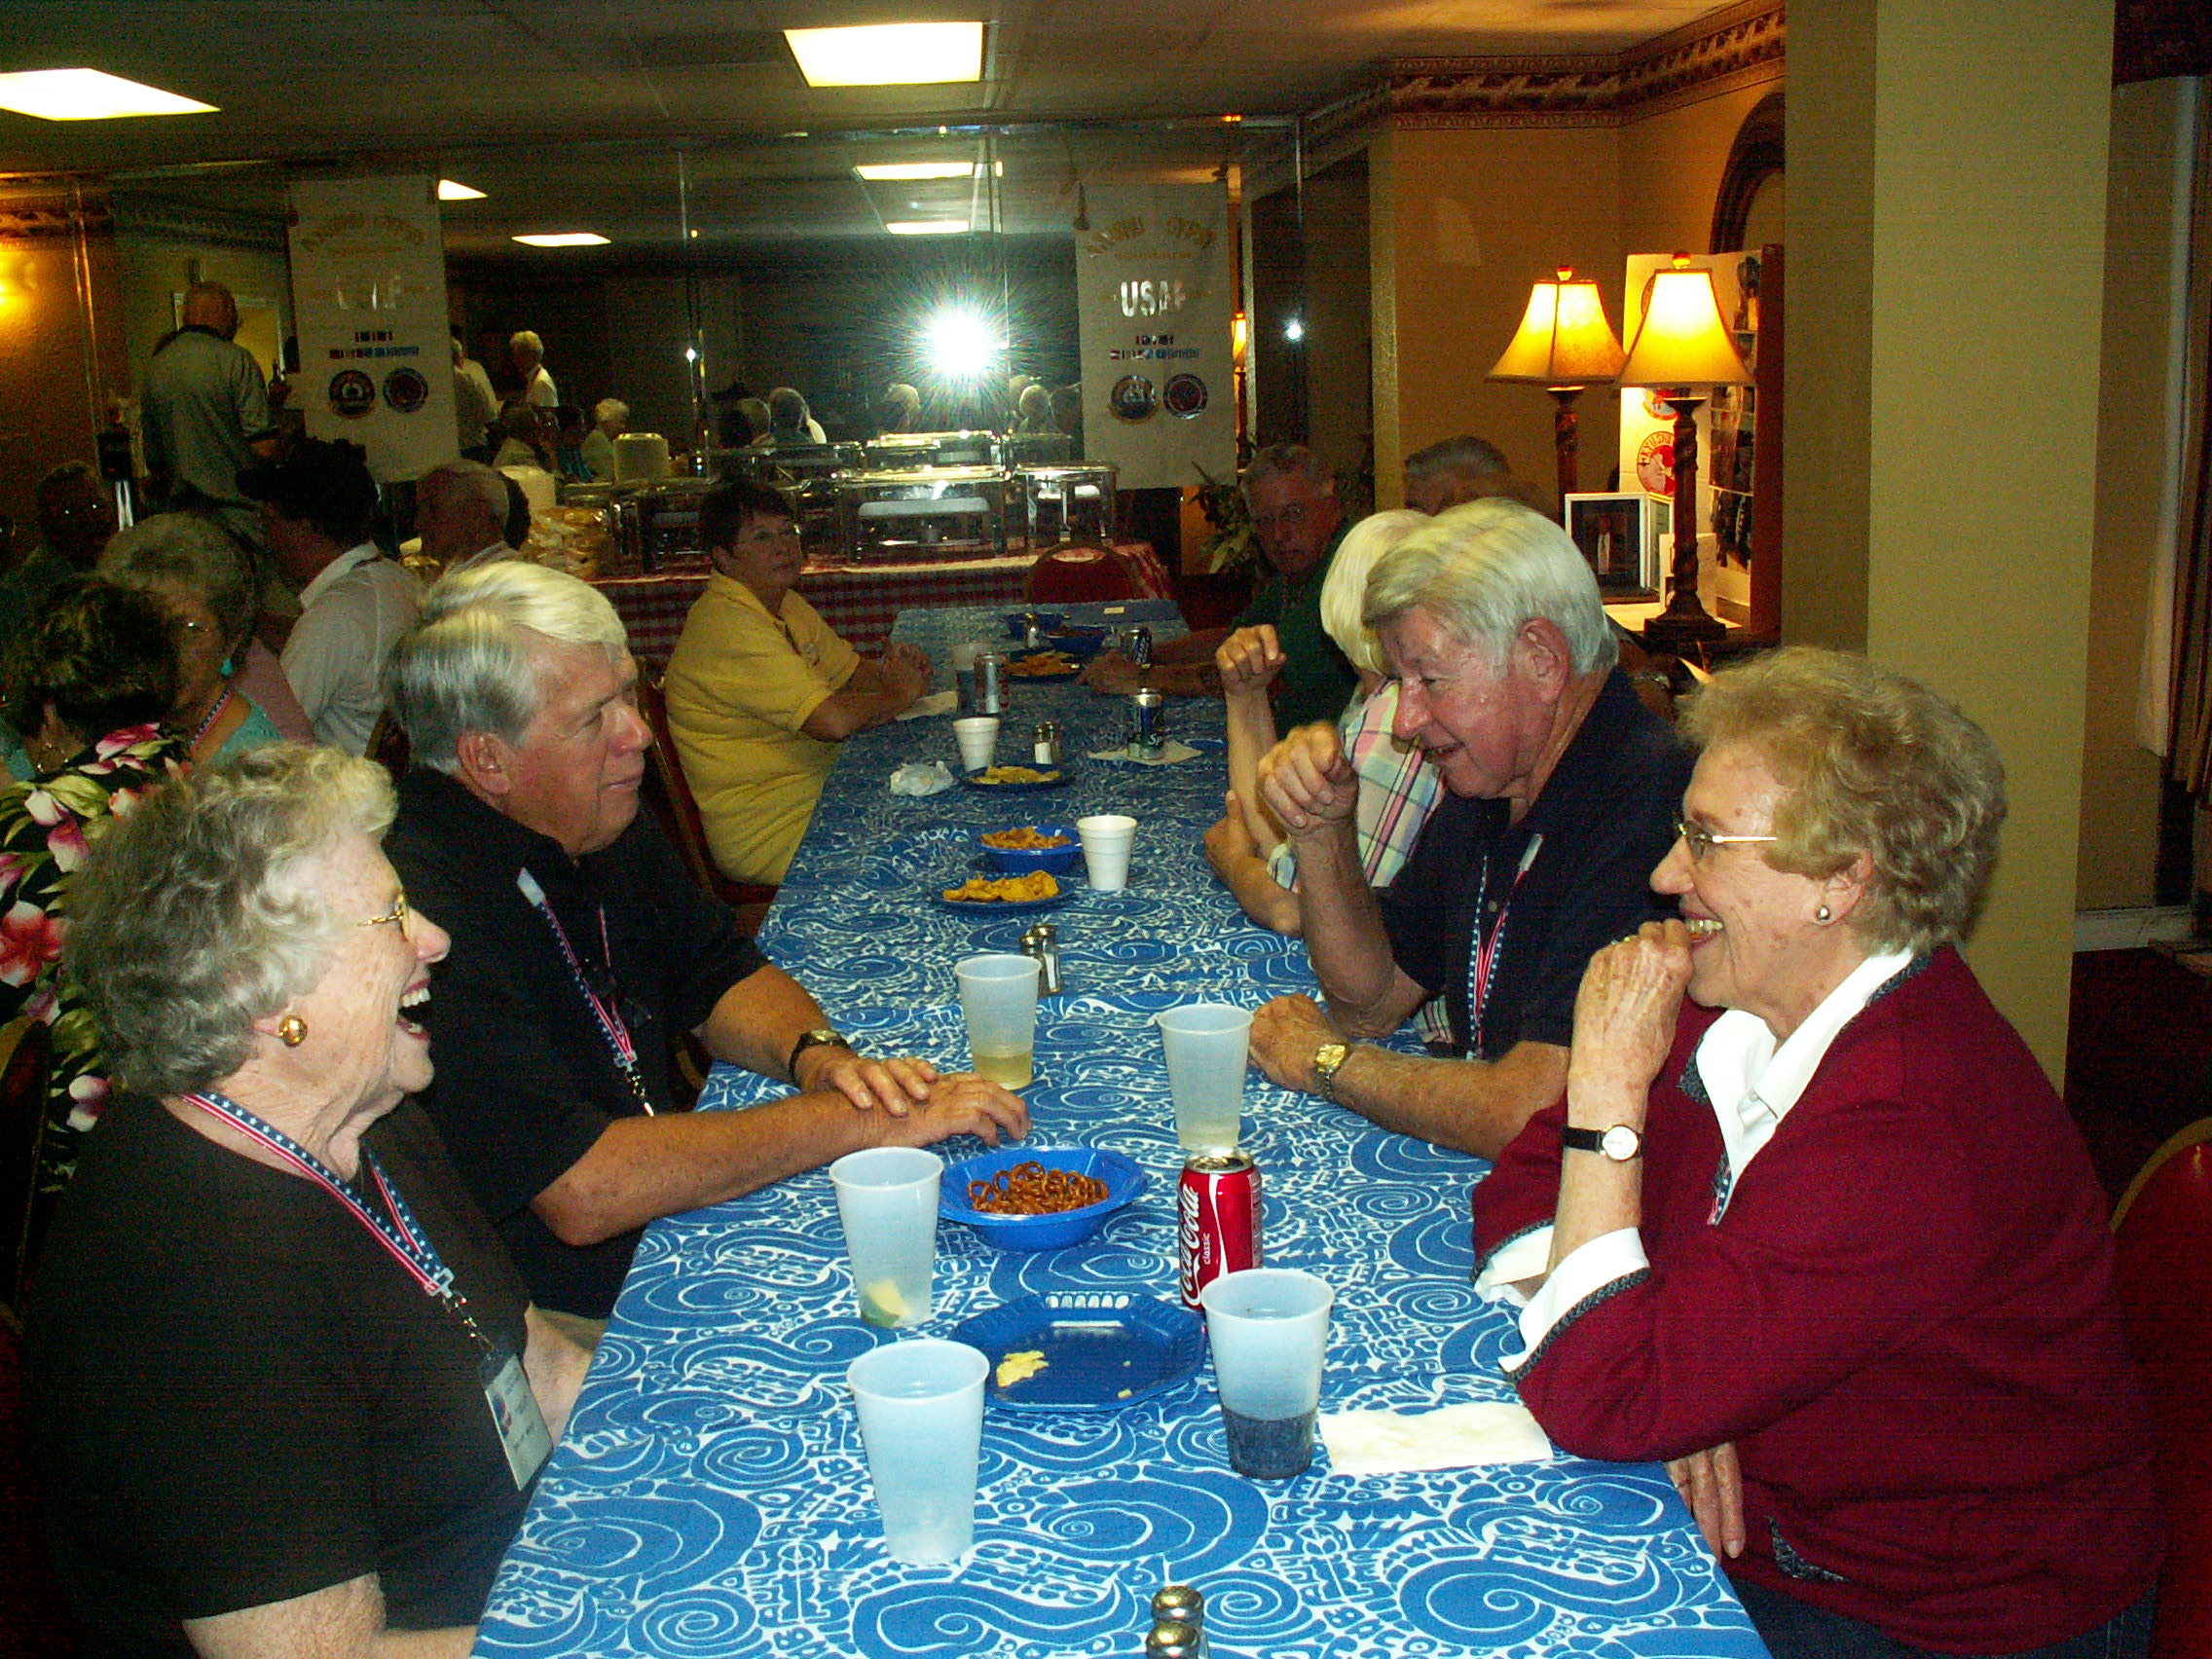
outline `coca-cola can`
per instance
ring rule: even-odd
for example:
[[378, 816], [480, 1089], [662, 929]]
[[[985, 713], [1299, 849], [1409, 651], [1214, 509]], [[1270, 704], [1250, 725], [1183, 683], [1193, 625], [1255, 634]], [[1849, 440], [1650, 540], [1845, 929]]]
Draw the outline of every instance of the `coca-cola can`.
[[1198, 1309], [1202, 1288], [1220, 1275], [1262, 1266], [1261, 1175], [1253, 1159], [1242, 1151], [1195, 1155], [1187, 1160], [1178, 1194], [1178, 1232], [1180, 1298], [1187, 1308]]

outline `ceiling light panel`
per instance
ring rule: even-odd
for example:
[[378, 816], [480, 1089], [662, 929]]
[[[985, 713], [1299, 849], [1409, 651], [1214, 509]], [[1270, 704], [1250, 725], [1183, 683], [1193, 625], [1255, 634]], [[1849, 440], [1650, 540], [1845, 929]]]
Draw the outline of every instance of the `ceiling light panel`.
[[87, 67], [0, 74], [0, 108], [49, 121], [72, 121], [210, 113], [217, 107]]
[[516, 235], [511, 240], [517, 242], [538, 247], [561, 247], [606, 245], [610, 239], [591, 232]]
[[879, 86], [977, 82], [981, 76], [982, 22], [915, 23], [785, 30], [785, 35], [804, 78], [811, 87]]
[[965, 234], [971, 229], [969, 220], [934, 219], [919, 221], [897, 221], [885, 223], [884, 230], [893, 235], [918, 236]]
[[457, 180], [442, 178], [437, 183], [437, 198], [441, 201], [459, 201], [483, 200], [487, 194]]
[[959, 161], [871, 164], [858, 166], [853, 169], [862, 179], [871, 181], [913, 181], [971, 177], [977, 170], [976, 165]]

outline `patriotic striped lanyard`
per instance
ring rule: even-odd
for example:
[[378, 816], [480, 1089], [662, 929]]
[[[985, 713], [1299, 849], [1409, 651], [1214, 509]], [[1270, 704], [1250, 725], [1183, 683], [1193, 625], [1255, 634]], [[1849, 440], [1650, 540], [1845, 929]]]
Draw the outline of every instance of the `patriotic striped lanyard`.
[[361, 1159], [390, 1216], [388, 1221], [371, 1208], [355, 1189], [289, 1136], [224, 1095], [210, 1091], [183, 1095], [183, 1103], [226, 1121], [263, 1149], [336, 1198], [404, 1269], [425, 1294], [441, 1302], [487, 1354], [493, 1346], [474, 1321], [464, 1297], [455, 1288], [453, 1274], [396, 1189], [392, 1187], [374, 1153], [363, 1147]]
[[[603, 997], [594, 990], [563, 926], [535, 876], [527, 867], [517, 870], [517, 887], [548, 925], [577, 989], [593, 1013], [617, 1068], [646, 1116], [656, 1115], [642, 1079], [635, 1043], [612, 996]], [[604, 958], [611, 981], [612, 962], [603, 906], [598, 913]]]
[[1470, 952], [1468, 996], [1471, 1033], [1470, 1056], [1481, 1056], [1483, 1025], [1488, 997], [1502, 948], [1511, 902], [1543, 846], [1544, 835], [1539, 832], [1532, 834], [1521, 858], [1494, 923], [1485, 932], [1483, 925], [1490, 865], [1485, 859]]

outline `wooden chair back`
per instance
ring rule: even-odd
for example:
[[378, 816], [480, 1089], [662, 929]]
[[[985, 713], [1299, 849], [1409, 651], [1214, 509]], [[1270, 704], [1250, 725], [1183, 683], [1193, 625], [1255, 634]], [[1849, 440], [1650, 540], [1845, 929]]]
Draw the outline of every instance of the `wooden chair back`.
[[735, 882], [723, 875], [714, 863], [696, 800], [684, 777], [668, 717], [660, 676], [641, 667], [637, 687], [638, 704], [654, 736], [643, 797], [677, 849], [688, 872], [702, 890], [729, 904], [737, 913], [740, 927], [749, 937], [756, 931], [778, 890], [774, 885]]
[[2169, 1530], [2168, 1555], [2158, 1587], [2157, 1620], [2151, 1650], [2153, 1659], [2198, 1659], [2212, 1651], [2212, 1117], [2187, 1126], [2153, 1155], [2115, 1209], [2116, 1276], [2157, 1441], [2156, 1467]]

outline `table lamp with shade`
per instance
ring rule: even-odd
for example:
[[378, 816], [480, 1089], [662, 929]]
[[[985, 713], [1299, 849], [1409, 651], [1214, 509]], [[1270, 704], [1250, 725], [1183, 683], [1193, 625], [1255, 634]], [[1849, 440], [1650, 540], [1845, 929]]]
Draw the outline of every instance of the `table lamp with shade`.
[[1574, 399], [1591, 383], [1610, 381], [1619, 373], [1625, 355], [1605, 317], [1595, 280], [1574, 277], [1571, 268], [1562, 266], [1553, 279], [1535, 282], [1520, 328], [1487, 377], [1490, 381], [1543, 385], [1556, 400], [1555, 436], [1558, 486], [1562, 500], [1578, 490], [1578, 434]]
[[1618, 376], [1619, 386], [1647, 387], [1675, 413], [1673, 545], [1667, 608], [1643, 626], [1645, 644], [1677, 653], [1722, 639], [1726, 626], [1704, 609], [1699, 598], [1699, 530], [1696, 414], [1714, 385], [1750, 385], [1752, 379], [1723, 323], [1710, 271], [1692, 268], [1687, 254], [1676, 253], [1672, 269], [1655, 273], [1641, 327]]

